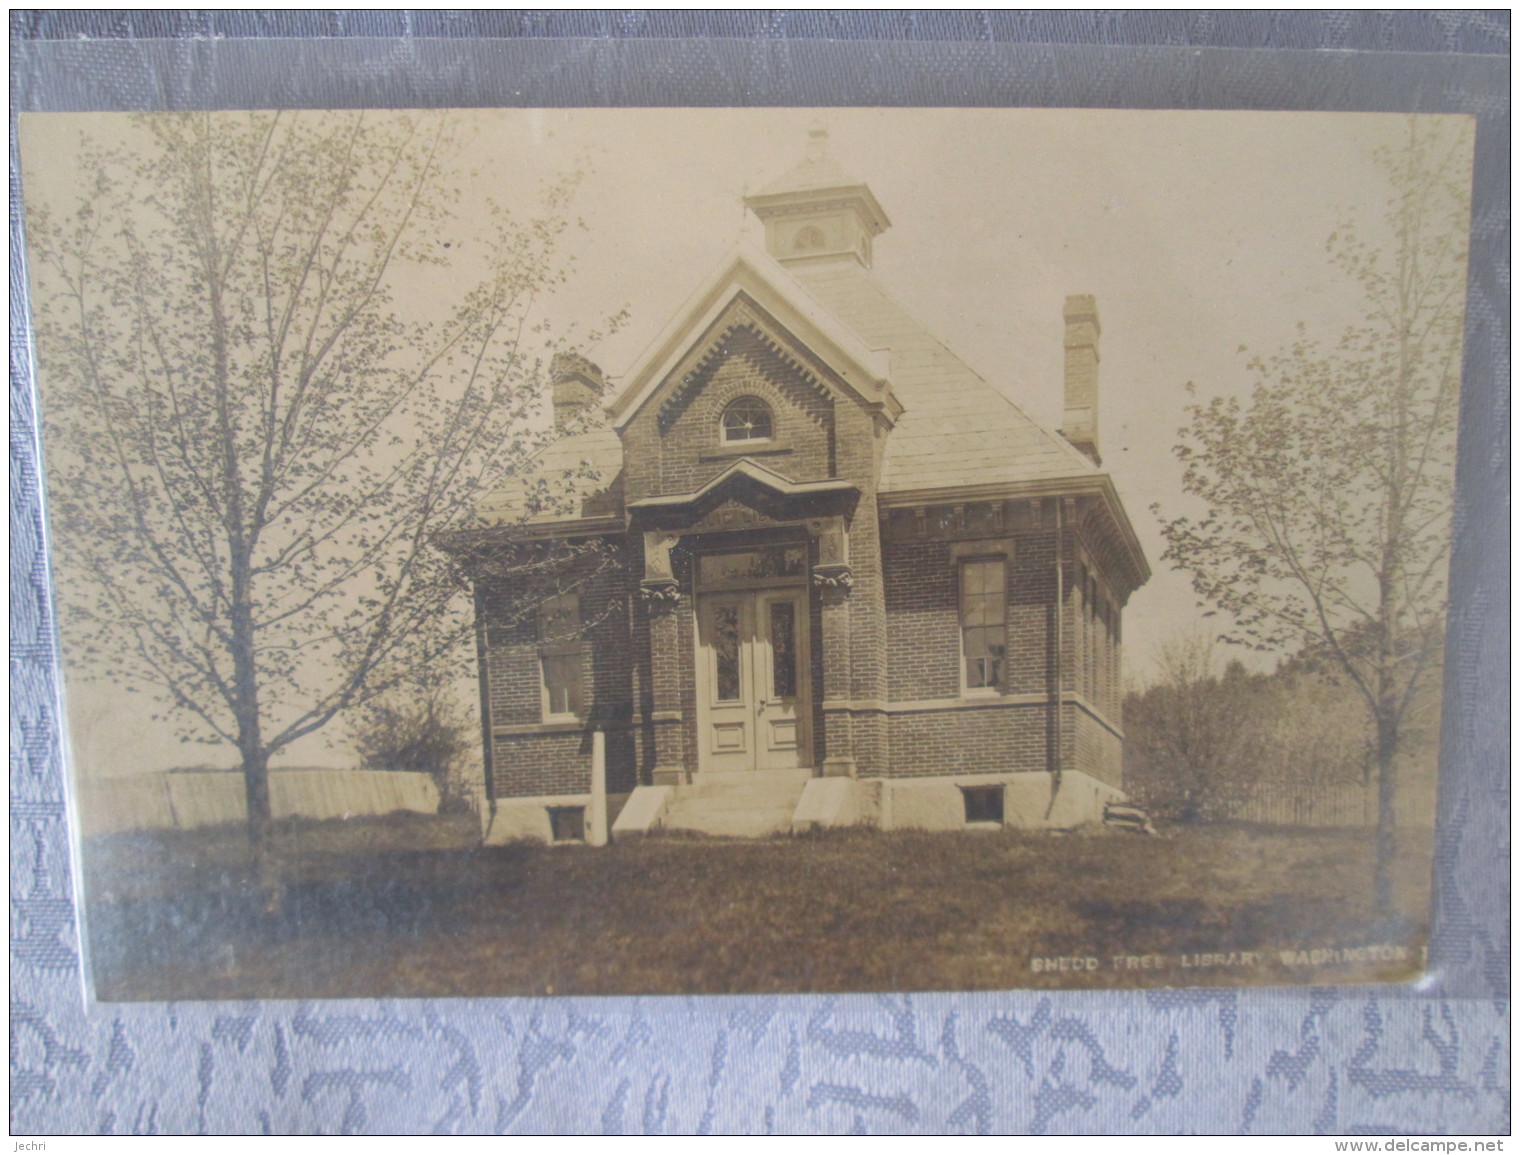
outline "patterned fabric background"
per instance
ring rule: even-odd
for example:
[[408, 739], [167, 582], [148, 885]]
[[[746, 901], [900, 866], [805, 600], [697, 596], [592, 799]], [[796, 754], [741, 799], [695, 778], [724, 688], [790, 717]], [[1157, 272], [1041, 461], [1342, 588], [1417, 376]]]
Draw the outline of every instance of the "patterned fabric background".
[[[90, 1005], [83, 1000], [67, 836], [25, 314], [13, 296], [11, 383], [11, 1121], [12, 1133], [353, 1132], [1501, 1132], [1509, 1130], [1507, 357], [1509, 304], [1508, 13], [657, 13], [52, 13], [12, 13], [13, 108], [411, 104], [988, 104], [1407, 109], [1481, 114], [1448, 699], [1432, 976], [1418, 989], [488, 1001]], [[259, 36], [442, 37], [444, 44], [326, 40], [321, 69], [299, 68], [300, 48]], [[13, 143], [11, 276], [22, 277]], [[518, 37], [485, 53], [462, 36]], [[657, 40], [672, 36], [728, 37], [699, 44]], [[1259, 50], [1378, 49], [1374, 54]], [[149, 44], [123, 38], [199, 37]]]

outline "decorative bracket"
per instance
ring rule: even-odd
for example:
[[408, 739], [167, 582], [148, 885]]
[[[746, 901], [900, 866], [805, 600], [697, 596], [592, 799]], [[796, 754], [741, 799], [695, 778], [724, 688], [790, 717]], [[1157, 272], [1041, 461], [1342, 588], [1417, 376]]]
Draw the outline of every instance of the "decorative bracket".
[[651, 613], [671, 610], [680, 602], [681, 594], [678, 582], [672, 578], [645, 579], [640, 584], [640, 594]]
[[846, 596], [853, 588], [853, 572], [847, 564], [819, 564], [812, 568], [812, 579], [814, 586], [824, 593], [835, 593]]

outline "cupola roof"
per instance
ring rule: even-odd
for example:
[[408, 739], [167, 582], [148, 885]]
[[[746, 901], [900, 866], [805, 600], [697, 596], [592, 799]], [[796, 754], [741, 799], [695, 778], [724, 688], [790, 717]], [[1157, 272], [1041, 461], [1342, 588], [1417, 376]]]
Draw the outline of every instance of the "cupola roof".
[[867, 185], [844, 171], [829, 153], [827, 129], [816, 125], [809, 130], [809, 141], [802, 161], [757, 193], [747, 196], [744, 202], [764, 221], [776, 216], [805, 213], [826, 205], [846, 204], [853, 209], [870, 237], [878, 235], [890, 227], [890, 219]]

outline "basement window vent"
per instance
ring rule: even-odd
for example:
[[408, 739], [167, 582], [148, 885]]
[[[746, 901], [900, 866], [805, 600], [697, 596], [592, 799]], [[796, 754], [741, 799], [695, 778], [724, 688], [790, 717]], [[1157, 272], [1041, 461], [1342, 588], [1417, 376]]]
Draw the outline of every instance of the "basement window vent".
[[1004, 819], [1004, 788], [1000, 785], [962, 788], [966, 824], [1002, 824]]
[[581, 806], [573, 807], [550, 807], [549, 814], [552, 840], [556, 843], [569, 842], [583, 842], [585, 838], [585, 808]]

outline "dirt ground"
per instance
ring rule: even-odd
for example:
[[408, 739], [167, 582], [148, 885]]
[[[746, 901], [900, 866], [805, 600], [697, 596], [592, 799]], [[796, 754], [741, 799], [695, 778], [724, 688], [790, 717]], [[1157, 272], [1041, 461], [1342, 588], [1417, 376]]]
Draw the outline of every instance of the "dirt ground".
[[109, 836], [86, 843], [87, 932], [97, 997], [107, 1000], [723, 993], [1330, 983], [1407, 980], [1420, 972], [1429, 890], [1430, 836], [1403, 832], [1397, 918], [1380, 922], [1373, 916], [1371, 832], [1232, 827], [1173, 828], [1154, 838], [1106, 830], [1066, 835], [1009, 831], [942, 834], [860, 831], [746, 842], [664, 837], [610, 846], [477, 846], [473, 819], [394, 818], [284, 824], [277, 835], [284, 889], [280, 914], [260, 913], [246, 838], [238, 829]]

